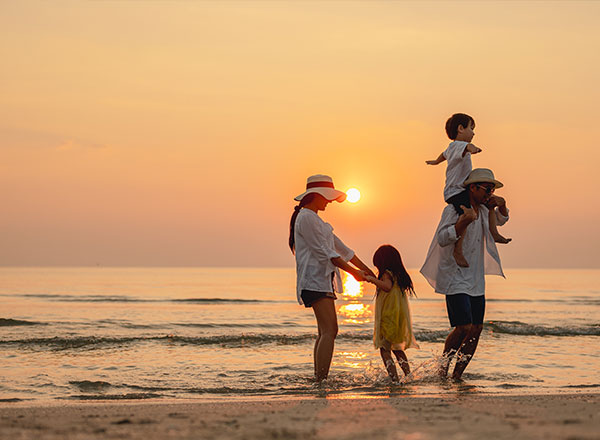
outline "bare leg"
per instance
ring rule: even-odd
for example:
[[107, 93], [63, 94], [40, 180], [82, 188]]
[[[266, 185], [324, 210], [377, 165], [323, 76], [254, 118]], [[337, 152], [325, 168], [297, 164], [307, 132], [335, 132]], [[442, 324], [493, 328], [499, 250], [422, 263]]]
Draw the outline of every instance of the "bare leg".
[[[458, 240], [455, 244], [453, 252], [453, 256], [457, 264], [462, 267], [469, 267], [469, 265], [463, 254], [462, 246], [464, 234]], [[466, 225], [470, 224], [471, 222], [475, 220], [476, 216], [470, 215], [464, 213], [458, 218], [457, 222], [466, 220]]]
[[406, 375], [410, 374], [410, 366], [408, 362], [407, 356], [403, 350], [393, 350], [394, 353], [398, 361], [400, 366], [404, 373]]
[[468, 324], [455, 327], [446, 339], [444, 348], [442, 364], [440, 366], [438, 373], [441, 378], [445, 378], [447, 377], [449, 365], [453, 357], [459, 350], [464, 340], [467, 336], [471, 328], [471, 324]]
[[455, 244], [453, 252], [453, 256], [457, 264], [462, 267], [469, 267], [469, 265], [463, 254], [462, 249], [463, 237], [461, 236], [457, 242]]
[[399, 379], [396, 367], [390, 351], [382, 347], [381, 346], [380, 352], [382, 359], [390, 377], [393, 381], [397, 382]]
[[508, 243], [513, 239], [509, 238], [506, 238], [500, 234], [497, 228], [497, 220], [494, 209], [489, 209], [489, 228], [493, 238], [496, 243], [500, 243], [504, 244]]
[[312, 307], [318, 324], [319, 334], [314, 352], [315, 356], [315, 367], [316, 373], [315, 378], [319, 382], [327, 378], [331, 363], [334, 347], [334, 342], [338, 331], [337, 318], [335, 309], [334, 300], [326, 297], [321, 299], [314, 303]]
[[316, 338], [314, 346], [314, 354], [313, 358], [314, 362], [314, 375], [316, 378], [317, 374], [317, 349], [319, 345], [320, 337], [321, 339], [321, 334], [320, 329], [319, 329], [317, 338]]
[[475, 324], [477, 325], [472, 325], [470, 330], [462, 344], [457, 354], [457, 360], [452, 377], [452, 378], [456, 380], [460, 379], [463, 373], [473, 356], [476, 350], [483, 326], [482, 324]]

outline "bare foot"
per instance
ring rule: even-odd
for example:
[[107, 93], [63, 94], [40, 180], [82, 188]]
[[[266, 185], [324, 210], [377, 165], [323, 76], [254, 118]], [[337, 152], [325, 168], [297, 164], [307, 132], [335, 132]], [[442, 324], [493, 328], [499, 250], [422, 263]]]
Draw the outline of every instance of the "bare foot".
[[469, 265], [467, 261], [463, 255], [462, 252], [457, 251], [456, 246], [453, 252], [453, 256], [457, 264], [461, 267], [469, 267]]
[[513, 240], [510, 238], [506, 238], [499, 234], [492, 234], [495, 242], [497, 243], [506, 244], [508, 243]]

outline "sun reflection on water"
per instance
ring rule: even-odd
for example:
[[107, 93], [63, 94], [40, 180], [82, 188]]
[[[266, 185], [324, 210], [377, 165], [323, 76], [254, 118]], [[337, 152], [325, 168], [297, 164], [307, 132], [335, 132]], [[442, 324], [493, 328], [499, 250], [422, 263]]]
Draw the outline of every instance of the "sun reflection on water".
[[363, 324], [369, 322], [372, 314], [371, 306], [360, 303], [352, 303], [350, 304], [346, 304], [339, 307], [338, 310], [339, 315], [344, 318], [343, 322], [347, 324], [349, 323], [354, 324]]
[[344, 288], [343, 296], [346, 297], [357, 298], [362, 297], [363, 287], [362, 283], [358, 281], [353, 277], [344, 272], [343, 272], [342, 276], [343, 280], [343, 290]]

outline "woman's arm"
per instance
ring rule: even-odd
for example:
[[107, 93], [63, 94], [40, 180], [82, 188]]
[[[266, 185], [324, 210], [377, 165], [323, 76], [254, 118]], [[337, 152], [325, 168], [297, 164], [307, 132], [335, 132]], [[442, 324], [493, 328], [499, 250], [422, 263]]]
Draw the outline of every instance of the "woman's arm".
[[373, 271], [365, 264], [361, 261], [357, 255], [354, 255], [354, 256], [350, 261], [353, 265], [360, 269], [366, 274], [375, 277], [375, 275]]
[[358, 281], [365, 281], [365, 274], [360, 270], [352, 266], [345, 261], [340, 257], [331, 258], [332, 263], [336, 266], [345, 271], [349, 273]]
[[366, 280], [382, 290], [389, 292], [393, 286], [393, 282], [392, 278], [389, 273], [385, 272], [383, 275], [381, 280], [373, 276], [367, 275], [365, 278]]

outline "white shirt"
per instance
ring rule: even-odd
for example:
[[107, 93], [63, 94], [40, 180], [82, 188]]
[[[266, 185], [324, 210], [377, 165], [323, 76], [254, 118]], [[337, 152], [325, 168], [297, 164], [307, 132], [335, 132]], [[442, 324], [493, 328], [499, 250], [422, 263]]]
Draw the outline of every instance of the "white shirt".
[[[453, 256], [454, 245], [459, 238], [456, 233], [455, 225], [459, 217], [453, 205], [446, 205], [436, 232], [431, 244], [424, 264], [420, 271], [437, 293], [449, 295], [463, 293], [473, 296], [482, 296], [485, 292], [485, 274], [490, 274], [504, 276], [497, 248], [489, 230], [488, 208], [480, 204], [478, 218], [468, 225], [465, 231], [462, 247], [464, 256], [469, 264], [467, 268], [458, 266]], [[502, 225], [508, 221], [508, 216], [504, 216], [495, 208], [498, 226]]]
[[472, 170], [471, 153], [467, 152], [463, 155], [468, 142], [460, 141], [452, 141], [447, 148], [442, 154], [447, 159], [446, 178], [444, 193], [444, 200], [446, 201], [451, 197], [463, 191], [465, 188], [463, 184]]
[[[343, 292], [342, 284], [339, 269], [331, 262], [332, 258], [340, 257], [347, 262], [354, 257], [354, 251], [348, 248], [333, 232], [333, 226], [323, 221], [313, 210], [302, 208], [298, 214], [295, 225], [295, 250], [297, 281], [297, 300], [302, 305], [301, 290], [310, 290], [324, 292]], [[332, 273], [334, 277], [332, 286]]]

